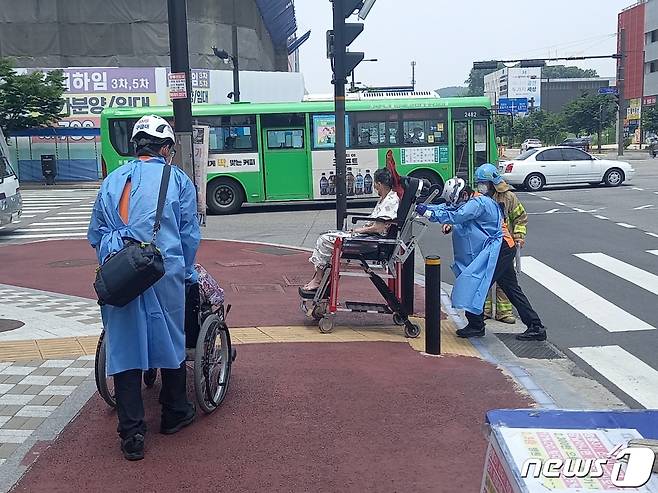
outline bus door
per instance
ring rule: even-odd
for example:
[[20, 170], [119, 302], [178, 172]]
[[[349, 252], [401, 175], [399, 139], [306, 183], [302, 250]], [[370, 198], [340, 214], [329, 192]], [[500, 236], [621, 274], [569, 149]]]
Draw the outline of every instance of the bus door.
[[[312, 197], [308, 148], [304, 120], [297, 121], [296, 115], [261, 115], [264, 169], [265, 173], [265, 195], [267, 200], [282, 200], [311, 199]], [[276, 127], [270, 125], [266, 123], [275, 123]]]
[[453, 150], [455, 169], [455, 175], [463, 179], [468, 183], [472, 183], [474, 170], [482, 164], [488, 162], [489, 150], [489, 121], [484, 108], [460, 108], [453, 110], [453, 138], [454, 146]]

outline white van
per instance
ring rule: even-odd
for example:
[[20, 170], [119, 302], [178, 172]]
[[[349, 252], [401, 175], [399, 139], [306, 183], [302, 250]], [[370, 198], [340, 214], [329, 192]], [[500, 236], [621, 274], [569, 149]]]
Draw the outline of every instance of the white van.
[[9, 161], [9, 150], [4, 136], [0, 128], [0, 226], [16, 221], [20, 216], [22, 212], [22, 200], [20, 191], [18, 178]]

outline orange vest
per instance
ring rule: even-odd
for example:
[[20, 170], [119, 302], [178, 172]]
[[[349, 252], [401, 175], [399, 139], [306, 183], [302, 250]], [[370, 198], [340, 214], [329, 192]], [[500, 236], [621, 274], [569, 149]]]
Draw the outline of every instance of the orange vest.
[[[502, 224], [503, 239], [504, 238], [510, 248], [512, 248], [515, 246], [515, 242], [503, 217]], [[473, 195], [474, 196], [478, 196], [483, 195], [476, 191], [475, 191]]]

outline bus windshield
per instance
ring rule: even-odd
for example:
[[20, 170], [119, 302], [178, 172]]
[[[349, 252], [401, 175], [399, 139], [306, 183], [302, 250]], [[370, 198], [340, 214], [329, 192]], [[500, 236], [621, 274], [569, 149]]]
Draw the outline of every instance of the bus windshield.
[[4, 135], [0, 128], [0, 181], [2, 181], [6, 178], [11, 176], [15, 176], [15, 173], [9, 161], [9, 152]]

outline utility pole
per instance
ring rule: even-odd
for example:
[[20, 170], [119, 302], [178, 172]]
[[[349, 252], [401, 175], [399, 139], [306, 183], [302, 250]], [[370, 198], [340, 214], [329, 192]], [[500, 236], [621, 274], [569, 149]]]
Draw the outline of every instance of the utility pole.
[[624, 152], [624, 120], [626, 112], [625, 95], [625, 71], [626, 49], [626, 33], [624, 28], [622, 28], [619, 33], [619, 43], [618, 52], [619, 52], [617, 76], [617, 87], [619, 96], [618, 113], [618, 156], [623, 156]]
[[234, 89], [233, 102], [240, 102], [240, 93], [239, 70], [238, 36], [237, 15], [237, 1], [233, 0], [233, 12], [232, 35], [232, 44], [233, 80], [233, 85]]
[[191, 80], [189, 62], [186, 5], [186, 0], [167, 0], [171, 73], [185, 73], [185, 79], [186, 98], [173, 99], [174, 125], [177, 143], [181, 150], [181, 168], [194, 182], [194, 170], [192, 138]]
[[416, 62], [414, 61], [411, 62], [412, 74], [411, 84], [412, 86], [412, 91], [415, 91], [415, 82], [416, 84], [415, 77], [415, 70]]

